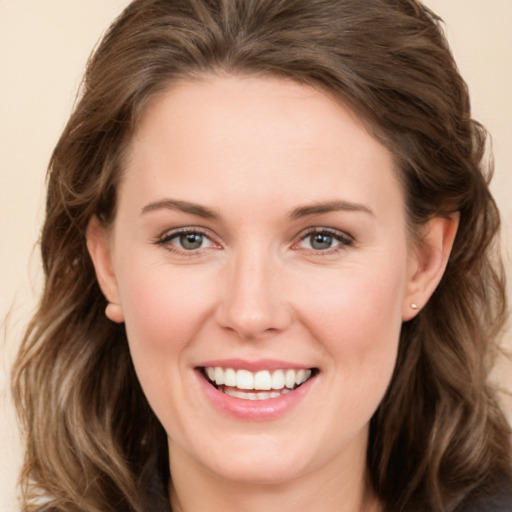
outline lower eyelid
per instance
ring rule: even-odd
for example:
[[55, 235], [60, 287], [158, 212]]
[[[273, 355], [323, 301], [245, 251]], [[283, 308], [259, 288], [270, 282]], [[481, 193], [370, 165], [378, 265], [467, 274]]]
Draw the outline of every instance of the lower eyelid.
[[[216, 248], [221, 248], [221, 246], [210, 234], [203, 230], [198, 228], [185, 229], [187, 228], [167, 232], [153, 240], [154, 244], [162, 246], [170, 245], [176, 248], [177, 251], [181, 251], [189, 253], [196, 252], [213, 247]], [[350, 235], [331, 229], [319, 228], [317, 229], [312, 229], [300, 235], [297, 241], [292, 244], [292, 248], [296, 248], [302, 242], [308, 238], [316, 234], [324, 234], [333, 238], [338, 244], [337, 246], [323, 250], [310, 249], [315, 252], [320, 253], [326, 253], [330, 251], [336, 251], [354, 245], [354, 240]], [[199, 234], [208, 242], [206, 247], [201, 247], [194, 250], [188, 250], [180, 248], [178, 244], [172, 243], [182, 235], [188, 234]]]
[[346, 246], [350, 246], [354, 244], [354, 239], [350, 236], [344, 233], [330, 229], [324, 229], [320, 228], [311, 230], [303, 234], [299, 237], [298, 241], [292, 245], [296, 245], [299, 243], [314, 235], [322, 234], [327, 235], [331, 237], [342, 245]]
[[210, 242], [209, 243], [213, 245], [217, 245], [216, 243], [210, 235], [204, 231], [200, 229], [181, 229], [174, 231], [169, 231], [158, 237], [153, 241], [158, 245], [165, 245], [170, 243], [178, 238], [183, 235], [192, 234], [196, 234], [200, 235]]

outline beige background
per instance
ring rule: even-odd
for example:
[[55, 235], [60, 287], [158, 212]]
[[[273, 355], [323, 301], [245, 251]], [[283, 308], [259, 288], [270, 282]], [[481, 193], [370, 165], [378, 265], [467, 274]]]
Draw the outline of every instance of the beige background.
[[[8, 368], [25, 323], [36, 304], [41, 278], [37, 249], [33, 247], [38, 237], [44, 202], [44, 179], [46, 163], [73, 104], [74, 97], [88, 54], [110, 22], [128, 2], [124, 0], [0, 0], [0, 265], [0, 319], [1, 323], [0, 398], [0, 511], [11, 512], [17, 511], [14, 495], [15, 483], [21, 457], [18, 438], [8, 394]], [[474, 115], [493, 132], [496, 167], [493, 189], [503, 214], [509, 276], [512, 272], [512, 96], [512, 0], [426, 0], [427, 4], [445, 19], [448, 34], [461, 70], [469, 84], [473, 100]], [[511, 366], [502, 364], [497, 373], [499, 380], [512, 389]], [[512, 347], [512, 329], [506, 336], [507, 345]], [[506, 408], [512, 411], [509, 400]]]

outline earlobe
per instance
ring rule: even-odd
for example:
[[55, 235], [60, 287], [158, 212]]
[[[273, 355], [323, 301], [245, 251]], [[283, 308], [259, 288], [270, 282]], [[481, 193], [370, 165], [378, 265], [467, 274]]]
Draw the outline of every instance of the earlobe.
[[402, 315], [403, 321], [407, 321], [416, 316], [432, 295], [441, 280], [447, 265], [459, 224], [459, 212], [448, 215], [435, 217], [422, 226], [418, 240], [411, 249], [411, 255], [409, 259], [408, 279], [406, 292], [402, 308]]
[[108, 234], [95, 215], [89, 222], [86, 234], [87, 245], [88, 251], [94, 266], [97, 279], [100, 287], [108, 303], [104, 313], [112, 322], [121, 323], [125, 320], [120, 302], [116, 278], [113, 270], [111, 249], [109, 242]]
[[124, 315], [120, 303], [113, 303], [109, 302], [105, 309], [105, 314], [107, 318], [116, 323], [120, 323], [124, 322]]

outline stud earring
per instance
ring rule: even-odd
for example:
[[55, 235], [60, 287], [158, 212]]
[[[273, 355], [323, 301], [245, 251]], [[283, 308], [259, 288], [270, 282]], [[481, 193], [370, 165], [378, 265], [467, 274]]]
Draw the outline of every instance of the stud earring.
[[411, 303], [410, 306], [413, 310], [419, 310], [419, 306], [417, 304], [413, 303]]
[[105, 314], [108, 319], [116, 323], [121, 323], [125, 320], [124, 319], [123, 313], [120, 305], [119, 304], [111, 303], [109, 302], [106, 307], [105, 310]]

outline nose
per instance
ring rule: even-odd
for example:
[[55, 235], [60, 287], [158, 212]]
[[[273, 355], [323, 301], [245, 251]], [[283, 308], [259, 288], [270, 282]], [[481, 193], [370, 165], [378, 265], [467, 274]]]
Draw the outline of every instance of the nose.
[[244, 252], [234, 257], [234, 261], [230, 262], [221, 299], [217, 311], [217, 322], [223, 328], [236, 333], [240, 338], [248, 340], [256, 340], [280, 333], [288, 328], [292, 321], [292, 309], [285, 297], [286, 293], [282, 276], [282, 268], [278, 261], [269, 254], [261, 250]]

